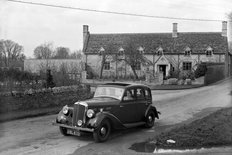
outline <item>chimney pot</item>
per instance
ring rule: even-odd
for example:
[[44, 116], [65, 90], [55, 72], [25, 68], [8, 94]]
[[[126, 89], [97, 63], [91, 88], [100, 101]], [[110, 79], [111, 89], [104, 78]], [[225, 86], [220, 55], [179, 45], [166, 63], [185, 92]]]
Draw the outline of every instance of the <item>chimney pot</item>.
[[177, 32], [178, 34], [177, 27], [177, 23], [173, 23], [173, 28], [172, 37], [175, 38], [177, 37]]
[[84, 45], [84, 44], [89, 33], [89, 26], [87, 25], [83, 25], [83, 47]]
[[227, 21], [223, 21], [222, 24], [222, 34], [220, 34], [224, 37], [227, 37]]

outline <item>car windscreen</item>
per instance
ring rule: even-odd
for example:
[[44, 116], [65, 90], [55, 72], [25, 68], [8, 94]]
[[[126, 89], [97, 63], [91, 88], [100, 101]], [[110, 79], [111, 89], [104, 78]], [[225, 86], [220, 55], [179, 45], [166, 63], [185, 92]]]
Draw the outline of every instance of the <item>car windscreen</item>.
[[102, 87], [100, 86], [99, 88], [98, 86], [95, 92], [94, 97], [109, 97], [114, 98], [120, 100], [121, 100], [121, 99], [123, 95], [124, 89], [120, 88], [112, 87], [108, 86], [110, 87], [104, 87], [106, 86]]

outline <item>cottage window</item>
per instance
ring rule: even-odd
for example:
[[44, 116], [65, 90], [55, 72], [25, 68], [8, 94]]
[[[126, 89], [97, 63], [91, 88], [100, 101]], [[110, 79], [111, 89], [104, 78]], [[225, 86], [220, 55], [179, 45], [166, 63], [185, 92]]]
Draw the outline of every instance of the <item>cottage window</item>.
[[212, 56], [212, 51], [206, 51], [206, 56]]
[[98, 52], [98, 53], [100, 56], [104, 54], [105, 50], [102, 46], [99, 51]]
[[139, 53], [142, 54], [144, 53], [144, 48], [140, 46], [138, 49]]
[[118, 55], [121, 56], [124, 54], [124, 49], [121, 47], [118, 52]]
[[141, 70], [141, 63], [137, 62], [135, 65], [135, 70]]
[[110, 62], [106, 61], [104, 64], [104, 70], [110, 70]]
[[213, 49], [209, 46], [206, 50], [206, 56], [212, 56], [213, 54]]
[[158, 51], [157, 54], [159, 56], [163, 55], [163, 51]]
[[163, 48], [161, 47], [160, 46], [157, 50], [157, 55], [161, 56], [162, 54], [163, 56]]
[[191, 54], [191, 50], [188, 46], [187, 48], [186, 46], [184, 55], [186, 56], [190, 56]]
[[190, 56], [191, 55], [191, 51], [185, 51], [185, 55], [184, 53], [185, 56]]
[[192, 62], [183, 62], [183, 70], [191, 70], [192, 68]]

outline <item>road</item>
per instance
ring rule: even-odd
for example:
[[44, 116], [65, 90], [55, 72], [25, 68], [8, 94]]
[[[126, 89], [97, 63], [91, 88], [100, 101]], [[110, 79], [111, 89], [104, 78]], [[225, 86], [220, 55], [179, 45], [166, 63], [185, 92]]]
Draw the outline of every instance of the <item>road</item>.
[[73, 136], [65, 137], [60, 134], [58, 128], [52, 125], [51, 122], [55, 119], [56, 115], [52, 115], [40, 117], [17, 120], [3, 123], [0, 124], [0, 154], [5, 155], [11, 155], [15, 154], [20, 155], [28, 155], [32, 154], [41, 155], [41, 154], [46, 155], [85, 154], [123, 154], [125, 150], [126, 150], [133, 154], [135, 152], [126, 149], [135, 142], [140, 142], [152, 137], [153, 137], [157, 129], [161, 129], [167, 125], [171, 125], [185, 121], [192, 120], [206, 115], [220, 108], [230, 106], [232, 105], [231, 95], [230, 95], [232, 80], [230, 79], [224, 82], [210, 86], [185, 90], [164, 90], [160, 91], [158, 90], [152, 91], [153, 99], [153, 103], [162, 114], [160, 119], [156, 120], [155, 127], [149, 130], [142, 128], [132, 129], [113, 133], [112, 137], [105, 143], [98, 144], [94, 143], [91, 135], [86, 135], [82, 137], [75, 137]]

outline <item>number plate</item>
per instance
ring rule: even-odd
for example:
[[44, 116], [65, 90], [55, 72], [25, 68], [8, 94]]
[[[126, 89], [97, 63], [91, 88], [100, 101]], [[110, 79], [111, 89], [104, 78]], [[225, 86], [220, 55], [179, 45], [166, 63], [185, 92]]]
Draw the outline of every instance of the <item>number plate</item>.
[[81, 136], [80, 131], [78, 130], [73, 130], [69, 129], [68, 128], [67, 133], [72, 135]]

